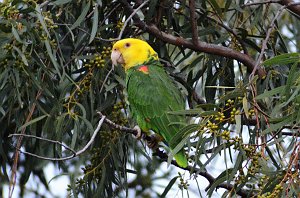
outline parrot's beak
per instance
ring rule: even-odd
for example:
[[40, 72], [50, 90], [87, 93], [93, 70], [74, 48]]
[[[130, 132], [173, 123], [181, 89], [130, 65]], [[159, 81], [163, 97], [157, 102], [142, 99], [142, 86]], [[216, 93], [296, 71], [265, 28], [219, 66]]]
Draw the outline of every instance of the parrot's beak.
[[119, 64], [124, 64], [125, 62], [123, 58], [122, 53], [117, 49], [113, 49], [111, 54], [111, 58], [113, 65], [117, 66], [115, 65]]

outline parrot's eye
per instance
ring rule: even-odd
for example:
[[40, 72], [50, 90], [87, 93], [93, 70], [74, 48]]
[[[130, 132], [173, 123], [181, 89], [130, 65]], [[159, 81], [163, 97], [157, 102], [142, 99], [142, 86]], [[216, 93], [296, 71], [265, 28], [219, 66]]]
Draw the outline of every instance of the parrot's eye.
[[126, 48], [130, 47], [130, 43], [126, 43], [125, 46]]

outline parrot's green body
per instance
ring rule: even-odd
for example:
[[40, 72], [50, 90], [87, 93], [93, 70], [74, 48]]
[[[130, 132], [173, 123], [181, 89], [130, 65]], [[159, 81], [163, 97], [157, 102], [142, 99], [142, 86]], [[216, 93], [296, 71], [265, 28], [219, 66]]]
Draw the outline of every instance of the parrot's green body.
[[[183, 110], [185, 107], [185, 103], [181, 93], [164, 69], [158, 60], [152, 60], [147, 63], [133, 67], [132, 67], [126, 71], [127, 75], [126, 84], [127, 86], [128, 100], [130, 104], [130, 108], [133, 115], [141, 129], [145, 131], [151, 130], [163, 137], [168, 145], [172, 139], [179, 131], [184, 126], [178, 123], [185, 123], [185, 118], [179, 115], [169, 113], [173, 111]], [[177, 163], [182, 167], [187, 167], [188, 163], [183, 150], [182, 150], [175, 154], [174, 156]], [[180, 139], [169, 145], [171, 150], [182, 140]]]
[[[172, 150], [181, 142], [182, 138], [179, 133], [178, 133], [183, 126], [178, 123], [185, 123], [185, 118], [179, 115], [171, 114], [171, 112], [185, 109], [185, 103], [181, 93], [167, 73], [164, 70], [159, 61], [158, 55], [154, 50], [147, 42], [138, 39], [128, 38], [116, 42], [113, 46], [111, 56], [111, 58], [113, 65], [121, 64], [124, 68], [126, 73], [126, 80], [128, 99], [131, 111], [139, 126], [142, 130], [147, 131], [151, 130], [160, 135]], [[178, 165], [182, 167], [187, 167], [188, 163], [183, 150], [181, 150], [175, 154], [174, 157]]]

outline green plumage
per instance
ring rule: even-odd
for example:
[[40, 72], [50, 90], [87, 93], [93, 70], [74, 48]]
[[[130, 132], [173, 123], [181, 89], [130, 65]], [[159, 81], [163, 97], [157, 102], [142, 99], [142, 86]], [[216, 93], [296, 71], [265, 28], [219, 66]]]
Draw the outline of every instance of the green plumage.
[[[136, 120], [141, 129], [145, 131], [152, 130], [163, 137], [168, 144], [175, 135], [183, 126], [175, 123], [186, 122], [182, 116], [167, 113], [171, 111], [183, 110], [185, 107], [185, 103], [182, 95], [172, 80], [164, 70], [161, 64], [157, 61], [154, 60], [144, 65], [136, 66], [131, 68], [126, 71], [127, 75], [126, 83], [127, 85], [128, 98], [133, 116]], [[182, 167], [187, 167], [187, 160], [182, 149], [174, 156], [177, 163]], [[139, 71], [139, 69], [145, 65], [149, 71], [145, 72]], [[175, 146], [180, 142], [180, 138], [177, 142], [172, 142]], [[175, 148], [170, 147], [171, 150]]]

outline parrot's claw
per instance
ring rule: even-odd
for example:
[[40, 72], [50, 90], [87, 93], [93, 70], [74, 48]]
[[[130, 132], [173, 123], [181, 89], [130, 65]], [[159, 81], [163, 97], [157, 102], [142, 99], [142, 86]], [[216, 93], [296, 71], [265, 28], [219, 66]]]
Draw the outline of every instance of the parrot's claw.
[[141, 129], [137, 124], [133, 129], [137, 131], [137, 134], [133, 136], [137, 139], [140, 140], [142, 137], [142, 133]]
[[152, 139], [147, 141], [147, 146], [152, 149], [158, 148], [158, 143], [162, 141], [162, 137], [156, 134], [154, 134], [150, 136], [151, 138]]

